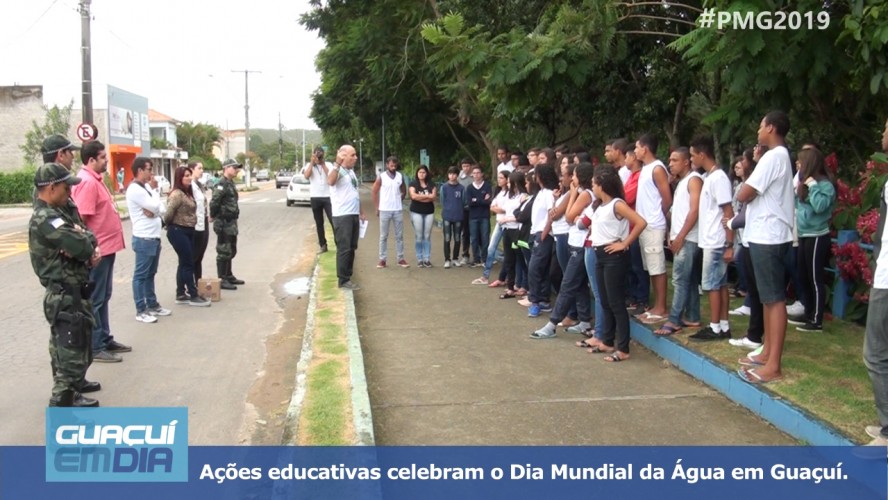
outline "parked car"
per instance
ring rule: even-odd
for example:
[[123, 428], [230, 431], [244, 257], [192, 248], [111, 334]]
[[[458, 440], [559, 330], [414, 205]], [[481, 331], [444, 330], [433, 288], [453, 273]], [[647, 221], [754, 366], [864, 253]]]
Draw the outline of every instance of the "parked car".
[[270, 177], [269, 174], [269, 170], [265, 169], [263, 169], [256, 172], [256, 181], [268, 181]]
[[303, 175], [296, 175], [291, 178], [288, 186], [286, 196], [286, 205], [291, 206], [296, 203], [301, 203], [310, 204], [311, 200], [310, 187], [310, 182]]
[[170, 192], [171, 186], [170, 182], [166, 179], [164, 175], [155, 175], [155, 179], [158, 185], [158, 189], [161, 194], [166, 194]]
[[286, 188], [290, 183], [291, 179], [294, 177], [292, 172], [286, 170], [282, 170], [277, 172], [275, 179], [276, 185], [276, 189]]

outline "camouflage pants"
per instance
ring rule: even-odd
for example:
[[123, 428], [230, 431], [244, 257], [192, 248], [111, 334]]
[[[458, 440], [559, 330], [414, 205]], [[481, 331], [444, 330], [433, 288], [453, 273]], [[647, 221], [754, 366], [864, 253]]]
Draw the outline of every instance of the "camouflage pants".
[[227, 262], [232, 260], [237, 254], [237, 237], [238, 231], [236, 222], [224, 222], [217, 219], [214, 223], [214, 231], [217, 236], [216, 250], [217, 256], [217, 262]]
[[[84, 382], [86, 372], [92, 361], [91, 337], [94, 324], [90, 302], [83, 299], [80, 303], [80, 311], [84, 316], [83, 334], [84, 340], [81, 347], [68, 347], [61, 342], [51, 329], [48, 348], [50, 356], [54, 384], [51, 395], [56, 396], [67, 390], [77, 390]], [[57, 315], [57, 311], [76, 312], [77, 307], [68, 295], [56, 293], [46, 292], [44, 303], [44, 313], [51, 323]]]

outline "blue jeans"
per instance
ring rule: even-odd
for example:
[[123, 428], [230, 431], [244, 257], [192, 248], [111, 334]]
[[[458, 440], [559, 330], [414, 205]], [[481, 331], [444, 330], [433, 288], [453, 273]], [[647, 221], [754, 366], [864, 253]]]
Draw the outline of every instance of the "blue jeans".
[[516, 265], [516, 288], [522, 288], [528, 291], [529, 287], [529, 280], [528, 265], [530, 261], [532, 250], [530, 249], [519, 247], [517, 254]]
[[[561, 293], [561, 289], [567, 270], [567, 265], [571, 255], [568, 243], [568, 233], [557, 235], [555, 235], [555, 254], [557, 261], [562, 273], [562, 282], [558, 284], [558, 293]], [[573, 303], [568, 311], [567, 316], [573, 319], [577, 319], [577, 308], [575, 303]], [[581, 256], [584, 260], [584, 250], [581, 254]]]
[[159, 307], [155, 292], [155, 284], [154, 280], [158, 267], [161, 250], [161, 243], [160, 238], [153, 239], [134, 237], [132, 239], [132, 247], [135, 253], [135, 260], [133, 280], [132, 284], [134, 301], [137, 313], [142, 313], [150, 309]]
[[487, 258], [488, 243], [490, 230], [490, 222], [489, 217], [469, 219], [469, 225], [470, 237], [473, 259], [473, 263], [482, 263], [486, 262]]
[[410, 212], [411, 221], [413, 226], [415, 237], [415, 250], [418, 262], [430, 262], [431, 242], [430, 240], [432, 228], [434, 221], [434, 214], [422, 214]]
[[387, 258], [387, 243], [390, 224], [393, 223], [396, 242], [396, 247], [397, 257], [399, 261], [404, 259], [403, 230], [403, 211], [380, 211], [379, 215], [380, 225], [380, 230], [379, 259], [384, 262]]
[[681, 249], [673, 258], [673, 281], [674, 292], [671, 311], [669, 317], [669, 322], [674, 325], [682, 325], [682, 312], [684, 311], [686, 321], [697, 324], [700, 320], [700, 298], [694, 277], [694, 262], [698, 247], [696, 242], [685, 241]]
[[604, 329], [604, 312], [599, 287], [596, 270], [597, 262], [597, 256], [594, 247], [586, 247], [585, 252], [585, 263], [587, 275], [594, 296], [595, 306], [595, 324], [594, 326], [596, 338], [601, 339]]
[[496, 223], [489, 239], [489, 244], [487, 248], [487, 257], [485, 261], [485, 265], [482, 273], [485, 278], [489, 277], [493, 264], [497, 257], [498, 251], [498, 247], [503, 235], [503, 231], [499, 223]]
[[545, 239], [541, 239], [542, 232], [533, 235], [534, 245], [532, 251], [531, 259], [528, 266], [529, 279], [528, 300], [533, 303], [548, 303], [550, 299], [551, 291], [550, 269], [554, 246], [554, 238], [549, 234]]
[[194, 228], [175, 225], [169, 225], [167, 232], [167, 238], [173, 247], [178, 257], [178, 262], [176, 276], [176, 296], [179, 297], [186, 293], [192, 297], [197, 297], [197, 293], [194, 270], [193, 243]]
[[784, 262], [786, 277], [786, 283], [792, 283], [796, 300], [804, 304], [808, 304], [808, 290], [805, 281], [802, 279], [797, 262], [798, 258], [799, 247], [793, 246], [791, 242], [785, 256]]
[[105, 350], [113, 339], [110, 330], [108, 307], [112, 295], [113, 281], [113, 270], [116, 253], [103, 257], [97, 266], [90, 271], [90, 279], [94, 287], [91, 293], [91, 300], [95, 323], [92, 334], [92, 349], [93, 353]]

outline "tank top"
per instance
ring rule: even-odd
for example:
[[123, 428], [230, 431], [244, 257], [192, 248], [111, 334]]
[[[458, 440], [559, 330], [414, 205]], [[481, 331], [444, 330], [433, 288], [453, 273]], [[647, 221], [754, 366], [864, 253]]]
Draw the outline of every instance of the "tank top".
[[665, 168], [664, 164], [659, 160], [655, 160], [651, 163], [644, 166], [640, 172], [638, 183], [637, 196], [635, 209], [638, 213], [647, 223], [647, 228], [652, 229], [666, 229], [666, 220], [662, 210], [662, 198], [653, 178], [653, 173], [656, 168]]
[[619, 219], [615, 211], [616, 203], [624, 201], [618, 198], [614, 198], [609, 202], [600, 206], [594, 211], [592, 216], [591, 239], [595, 247], [605, 246], [618, 241], [621, 241], [627, 238], [629, 234], [629, 223], [627, 219]]
[[381, 185], [379, 193], [379, 211], [402, 211], [402, 198], [400, 188], [403, 183], [403, 176], [397, 171], [394, 178], [390, 177], [386, 170], [378, 175], [381, 180]]
[[[681, 180], [680, 180], [676, 187], [673, 200], [673, 204], [671, 208], [671, 217], [670, 238], [674, 239], [682, 229], [689, 212], [690, 206], [690, 198], [688, 188], [690, 179], [695, 177], [703, 179], [700, 174], [693, 170]], [[696, 223], [686, 236], [686, 241], [698, 242], [698, 224]]]

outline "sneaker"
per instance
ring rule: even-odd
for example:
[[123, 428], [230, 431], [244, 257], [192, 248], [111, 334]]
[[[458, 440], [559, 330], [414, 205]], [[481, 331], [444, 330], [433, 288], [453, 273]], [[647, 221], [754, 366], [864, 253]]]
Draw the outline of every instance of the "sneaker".
[[426, 266], [424, 261], [419, 261], [417, 265], [418, 268], [425, 268]]
[[[880, 436], [875, 438], [864, 446], [877, 446], [884, 447], [888, 446], [888, 438], [887, 438]], [[884, 456], [880, 457], [884, 460]]]
[[339, 284], [339, 288], [345, 289], [349, 289], [353, 291], [359, 290], [361, 288], [357, 284], [350, 280], [340, 285]]
[[178, 295], [175, 300], [175, 304], [189, 304], [190, 298], [188, 295]]
[[517, 304], [525, 307], [529, 307], [532, 303], [525, 297], [517, 301]]
[[751, 316], [751, 310], [748, 306], [742, 305], [734, 310], [729, 310], [729, 315], [742, 316]]
[[804, 325], [798, 326], [797, 325], [796, 330], [804, 332], [822, 332], [822, 325], [818, 325], [807, 321]]
[[552, 307], [551, 303], [544, 302], [540, 302], [540, 311], [543, 312], [551, 312], [553, 308]]
[[541, 310], [539, 305], [535, 303], [531, 303], [528, 309], [528, 317], [535, 318], [540, 316]]
[[144, 312], [137, 313], [136, 318], [137, 321], [145, 323], [153, 323], [157, 322], [157, 318], [145, 310]]
[[325, 245], [321, 245], [318, 252], [319, 254], [328, 252], [328, 248], [326, 244]]
[[718, 333], [714, 332], [710, 326], [707, 326], [696, 333], [690, 336], [689, 335], [689, 339], [695, 341], [712, 341], [719, 340], [730, 339], [730, 332], [720, 332]]
[[152, 315], [157, 317], [162, 316], [170, 316], [173, 312], [167, 309], [166, 309], [159, 305], [155, 306], [156, 307], [148, 309], [148, 313]]
[[865, 427], [866, 434], [873, 438], [882, 438], [881, 432], [882, 426], [876, 425], [871, 425]]
[[805, 312], [804, 306], [801, 302], [797, 300], [792, 304], [787, 306], [787, 314], [791, 316], [804, 316]]
[[404, 259], [400, 259], [398, 262], [398, 265], [403, 268], [409, 268], [410, 266], [408, 262]]
[[760, 343], [754, 342], [750, 340], [745, 336], [739, 339], [730, 339], [729, 341], [730, 345], [737, 347], [742, 347], [750, 349], [756, 349], [761, 347], [763, 345]]
[[804, 325], [808, 322], [804, 315], [793, 315], [787, 314], [787, 323], [795, 325]]
[[211, 302], [205, 298], [199, 296], [195, 296], [189, 300], [188, 305], [192, 306], [201, 307], [211, 307]]
[[484, 265], [482, 262], [478, 261], [477, 262], [473, 262], [470, 267], [475, 268], [484, 267]]
[[456, 263], [457, 267], [466, 266], [468, 263], [468, 257], [466, 256], [462, 256], [459, 261]]
[[556, 333], [548, 331], [544, 329], [541, 329], [534, 332], [530, 335], [530, 338], [535, 339], [547, 339], [556, 338]]
[[446, 260], [443, 267], [446, 269], [449, 269], [451, 266], [451, 262], [450, 260]]
[[112, 340], [105, 349], [107, 351], [113, 353], [118, 353], [131, 352], [133, 347], [125, 345], [114, 340]]
[[380, 260], [377, 265], [377, 269], [381, 269], [386, 268], [386, 261], [384, 260]]
[[479, 277], [472, 281], [472, 284], [477, 285], [487, 285], [488, 283], [488, 278], [483, 277]]
[[123, 358], [119, 355], [106, 350], [102, 350], [97, 352], [93, 354], [93, 362], [113, 363], [122, 362]]
[[433, 266], [431, 262], [429, 261], [425, 261], [425, 263], [424, 263], [426, 268], [432, 268]]

